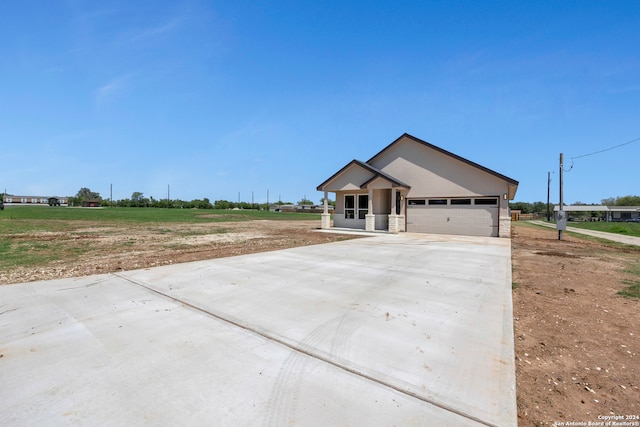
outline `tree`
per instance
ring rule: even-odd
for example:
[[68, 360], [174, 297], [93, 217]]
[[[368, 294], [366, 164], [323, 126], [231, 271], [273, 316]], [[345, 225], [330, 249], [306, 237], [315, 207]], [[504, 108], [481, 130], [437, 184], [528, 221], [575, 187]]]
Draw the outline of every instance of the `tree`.
[[100, 194], [96, 192], [92, 192], [89, 188], [84, 188], [84, 187], [80, 189], [76, 195], [76, 199], [80, 202], [84, 201], [85, 200], [101, 200]]
[[640, 206], [640, 196], [632, 195], [628, 195], [626, 196], [617, 198], [616, 201], [615, 205], [620, 206]]
[[[334, 200], [328, 199], [327, 198], [327, 202], [329, 206], [333, 206], [335, 207], [336, 202]], [[323, 205], [324, 203], [324, 198], [321, 198], [320, 201], [320, 205]]]
[[138, 206], [138, 207], [142, 204], [143, 200], [143, 193], [141, 192], [133, 192], [131, 197], [132, 205], [134, 206]]
[[313, 205], [314, 203], [310, 200], [305, 197], [302, 200], [298, 201], [298, 205]]
[[610, 198], [603, 199], [601, 200], [601, 204], [605, 206], [614, 206], [616, 203], [616, 198], [614, 197], [608, 197]]

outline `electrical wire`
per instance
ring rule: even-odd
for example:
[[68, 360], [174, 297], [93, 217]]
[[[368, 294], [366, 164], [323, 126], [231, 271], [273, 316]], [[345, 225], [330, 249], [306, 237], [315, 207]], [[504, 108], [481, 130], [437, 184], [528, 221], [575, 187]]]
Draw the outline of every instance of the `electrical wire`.
[[597, 151], [592, 153], [584, 154], [579, 156], [575, 156], [570, 158], [571, 160], [580, 158], [590, 156], [597, 154], [615, 149], [632, 143], [635, 142], [640, 141], [640, 137], [633, 140], [614, 146]]

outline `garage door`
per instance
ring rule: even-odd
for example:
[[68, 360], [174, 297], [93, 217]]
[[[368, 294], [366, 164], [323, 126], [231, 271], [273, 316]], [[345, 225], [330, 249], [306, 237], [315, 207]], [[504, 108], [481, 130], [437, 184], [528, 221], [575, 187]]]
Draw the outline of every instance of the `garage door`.
[[422, 199], [412, 198], [407, 200], [407, 231], [414, 232], [497, 237], [499, 224], [498, 197], [483, 197], [481, 198], [444, 198], [434, 199], [426, 198]]

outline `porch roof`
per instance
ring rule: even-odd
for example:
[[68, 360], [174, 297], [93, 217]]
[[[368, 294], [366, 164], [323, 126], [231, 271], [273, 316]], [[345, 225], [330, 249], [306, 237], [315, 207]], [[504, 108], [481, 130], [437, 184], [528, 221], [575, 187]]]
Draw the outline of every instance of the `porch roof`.
[[330, 187], [331, 182], [333, 181], [351, 167], [354, 166], [362, 168], [373, 174], [374, 175], [360, 185], [360, 188], [366, 188], [368, 184], [378, 178], [382, 178], [390, 183], [392, 187], [401, 187], [409, 189], [412, 188], [408, 185], [390, 175], [374, 167], [367, 163], [354, 159], [317, 187], [317, 191], [332, 191]]

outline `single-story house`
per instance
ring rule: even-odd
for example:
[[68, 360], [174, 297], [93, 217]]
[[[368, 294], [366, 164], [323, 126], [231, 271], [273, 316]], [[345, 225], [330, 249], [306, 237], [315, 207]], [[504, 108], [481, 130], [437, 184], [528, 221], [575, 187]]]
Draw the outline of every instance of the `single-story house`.
[[327, 202], [329, 192], [335, 193], [336, 206], [333, 215], [333, 227], [359, 229], [370, 231], [383, 230], [393, 233], [404, 231], [443, 234], [510, 237], [511, 218], [509, 212], [508, 201], [514, 199], [519, 182], [515, 180], [405, 133], [365, 163], [354, 159], [317, 187], [317, 191], [324, 191], [324, 211], [322, 215], [322, 228], [331, 228]]
[[101, 207], [102, 203], [102, 199], [85, 199], [87, 200], [82, 200], [81, 205], [83, 207]]
[[4, 203], [8, 205], [22, 205], [26, 204], [31, 205], [52, 205], [51, 202], [53, 200], [57, 200], [57, 206], [66, 206], [68, 203], [68, 197], [64, 197], [34, 196], [23, 196], [7, 195], [3, 195]]
[[[640, 206], [616, 206], [594, 205], [565, 205], [563, 209], [565, 212], [572, 213], [578, 213], [581, 220], [588, 220], [591, 218], [583, 216], [586, 214], [598, 212], [604, 212], [603, 219], [608, 222], [640, 222]], [[554, 205], [554, 220], [557, 220], [557, 216], [560, 209], [559, 205]], [[568, 217], [571, 222], [574, 218], [570, 213]]]

